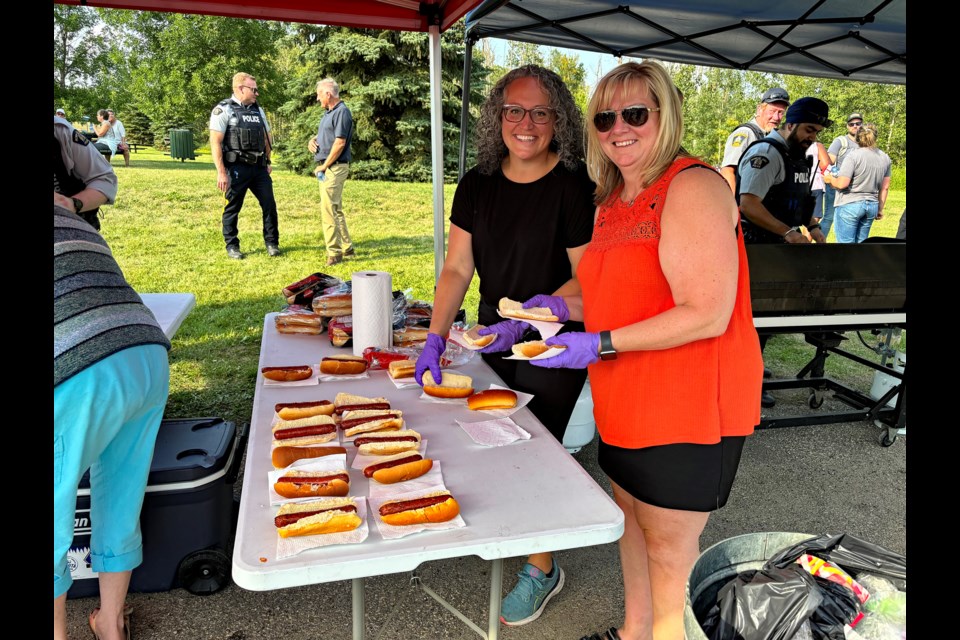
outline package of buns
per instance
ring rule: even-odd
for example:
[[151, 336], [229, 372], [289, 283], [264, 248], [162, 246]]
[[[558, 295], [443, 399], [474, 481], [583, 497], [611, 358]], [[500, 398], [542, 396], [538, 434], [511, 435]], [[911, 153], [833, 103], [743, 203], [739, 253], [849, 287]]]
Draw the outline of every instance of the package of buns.
[[313, 299], [317, 296], [321, 295], [327, 289], [332, 287], [343, 286], [343, 281], [337, 277], [326, 274], [320, 272], [316, 272], [303, 279], [289, 285], [283, 288], [282, 294], [289, 304], [306, 305], [310, 305]]
[[352, 334], [353, 330], [352, 319], [352, 314], [330, 318], [327, 328], [328, 337], [332, 346], [340, 348], [352, 346]]
[[405, 327], [393, 331], [393, 344], [396, 346], [409, 346], [426, 342], [429, 331], [426, 327], [410, 326], [403, 326]]
[[323, 319], [311, 309], [301, 305], [290, 305], [275, 316], [275, 327], [279, 333], [290, 334], [305, 334], [318, 335], [323, 332], [322, 323]]
[[312, 306], [313, 310], [320, 315], [326, 317], [335, 317], [348, 315], [352, 315], [352, 292], [336, 292], [334, 293], [326, 293], [313, 299]]

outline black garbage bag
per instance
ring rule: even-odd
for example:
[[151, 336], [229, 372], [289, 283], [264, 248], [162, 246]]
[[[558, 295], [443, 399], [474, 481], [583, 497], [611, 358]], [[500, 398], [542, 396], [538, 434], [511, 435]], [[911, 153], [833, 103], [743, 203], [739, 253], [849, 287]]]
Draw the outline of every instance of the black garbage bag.
[[891, 580], [899, 590], [906, 591], [906, 558], [902, 555], [848, 534], [818, 536], [800, 542], [780, 552], [767, 561], [764, 567], [785, 567], [793, 563], [803, 554], [809, 554], [834, 563], [856, 578], [861, 572], [881, 576]]
[[821, 605], [823, 597], [813, 577], [796, 564], [785, 568], [772, 567], [742, 572], [719, 590], [716, 603], [701, 624], [704, 632], [710, 640], [790, 640]]
[[719, 590], [716, 605], [710, 611], [701, 625], [709, 640], [791, 640], [807, 624], [806, 632], [815, 640], [845, 640], [844, 625], [853, 622], [861, 612], [859, 602], [850, 588], [812, 575], [796, 563], [782, 568], [770, 567], [742, 572]]

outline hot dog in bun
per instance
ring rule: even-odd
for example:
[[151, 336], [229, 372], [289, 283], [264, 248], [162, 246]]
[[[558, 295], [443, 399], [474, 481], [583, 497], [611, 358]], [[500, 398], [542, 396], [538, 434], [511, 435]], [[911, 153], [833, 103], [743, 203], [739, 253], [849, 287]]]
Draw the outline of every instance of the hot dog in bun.
[[292, 470], [285, 472], [274, 484], [274, 489], [276, 493], [285, 498], [321, 497], [326, 496], [346, 496], [349, 491], [349, 476], [346, 470], [341, 469], [334, 471], [321, 471], [317, 472]]
[[318, 415], [296, 420], [280, 420], [273, 426], [273, 446], [297, 446], [321, 444], [336, 439], [336, 424], [331, 416]]
[[309, 365], [298, 365], [296, 366], [270, 367], [264, 367], [260, 370], [264, 377], [271, 380], [284, 382], [304, 380], [313, 376], [313, 368]]
[[365, 477], [371, 478], [382, 484], [392, 484], [419, 477], [427, 473], [433, 467], [433, 461], [415, 452], [406, 452], [386, 457], [379, 461], [364, 468], [363, 472]]
[[275, 518], [275, 525], [281, 537], [287, 537], [345, 532], [357, 529], [362, 523], [357, 511], [355, 500], [349, 497], [316, 501], [284, 504], [280, 507]]
[[358, 410], [344, 413], [341, 419], [340, 425], [344, 432], [345, 437], [352, 437], [358, 434], [372, 432], [395, 431], [403, 428], [404, 422], [401, 416], [403, 412], [396, 410]]
[[320, 369], [322, 373], [336, 375], [354, 375], [364, 373], [367, 368], [367, 362], [362, 356], [344, 355], [336, 355], [322, 358], [320, 365]]
[[483, 410], [506, 409], [515, 407], [518, 399], [516, 393], [510, 390], [504, 389], [490, 389], [471, 395], [468, 399], [468, 408], [471, 410]]
[[345, 411], [358, 410], [390, 409], [390, 403], [386, 398], [382, 397], [372, 398], [344, 393], [338, 393], [335, 398], [334, 403], [335, 406], [334, 413], [341, 416]]
[[471, 377], [465, 375], [448, 372], [443, 372], [441, 382], [438, 386], [434, 380], [431, 372], [427, 369], [422, 378], [424, 392], [428, 395], [441, 398], [464, 398], [472, 395], [474, 391]]
[[384, 523], [396, 526], [444, 522], [451, 520], [459, 514], [459, 506], [449, 491], [440, 491], [423, 495], [413, 499], [388, 501], [381, 504], [379, 511], [380, 516]]
[[397, 431], [363, 434], [359, 435], [354, 441], [354, 446], [358, 448], [358, 455], [380, 455], [385, 456], [419, 449], [421, 438], [419, 433], [413, 430], [401, 430]]

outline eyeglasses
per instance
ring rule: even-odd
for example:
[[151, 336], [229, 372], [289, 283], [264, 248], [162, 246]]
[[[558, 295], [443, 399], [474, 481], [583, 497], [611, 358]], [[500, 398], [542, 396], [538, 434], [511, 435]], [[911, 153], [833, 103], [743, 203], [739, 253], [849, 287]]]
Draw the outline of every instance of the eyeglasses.
[[638, 127], [643, 125], [647, 122], [650, 111], [659, 111], [661, 108], [650, 108], [643, 106], [630, 106], [618, 111], [611, 110], [603, 111], [596, 113], [593, 119], [594, 125], [598, 132], [604, 133], [613, 128], [616, 122], [618, 113], [626, 124], [633, 127]]
[[524, 118], [529, 112], [532, 123], [541, 125], [549, 123], [555, 110], [551, 107], [539, 106], [530, 109], [526, 109], [519, 105], [513, 105], [507, 104], [502, 107], [503, 116], [506, 121], [514, 123], [520, 123]]
[[847, 126], [850, 127], [860, 127], [862, 126], [862, 122], [854, 122], [852, 123], [847, 123]]
[[243, 88], [246, 88], [251, 91], [255, 94], [259, 94], [259, 92], [258, 88], [245, 85], [239, 85]]

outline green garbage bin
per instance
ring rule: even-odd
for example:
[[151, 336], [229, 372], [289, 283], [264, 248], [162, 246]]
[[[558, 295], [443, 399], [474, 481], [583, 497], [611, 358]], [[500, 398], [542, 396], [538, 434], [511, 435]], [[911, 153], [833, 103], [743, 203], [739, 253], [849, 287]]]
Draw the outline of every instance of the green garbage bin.
[[783, 549], [816, 536], [811, 534], [788, 532], [764, 532], [736, 536], [717, 543], [702, 553], [694, 565], [687, 583], [684, 622], [686, 640], [708, 640], [700, 624], [716, 601], [719, 590], [742, 571], [760, 569], [766, 561]]
[[192, 131], [188, 129], [169, 129], [170, 145], [170, 157], [180, 159], [182, 163], [186, 159], [195, 160], [193, 135]]

